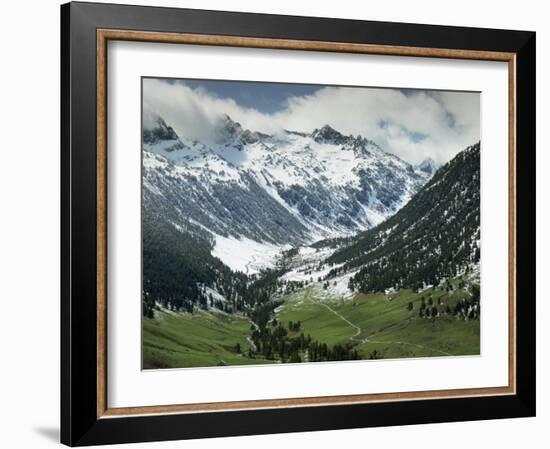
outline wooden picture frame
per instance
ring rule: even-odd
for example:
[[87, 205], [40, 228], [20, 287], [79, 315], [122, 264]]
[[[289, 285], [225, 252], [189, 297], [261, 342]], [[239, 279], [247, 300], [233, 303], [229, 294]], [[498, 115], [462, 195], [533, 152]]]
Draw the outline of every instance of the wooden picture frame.
[[[61, 440], [67, 446], [321, 430], [453, 421], [535, 416], [535, 33], [529, 32], [238, 13], [86, 3], [69, 3], [61, 7], [61, 86], [62, 149], [61, 168], [61, 253], [62, 257], [61, 300]], [[499, 387], [358, 395], [121, 408], [107, 407], [106, 306], [107, 256], [106, 231], [107, 171], [107, 42], [113, 40], [318, 51], [498, 61], [507, 61], [509, 69], [509, 280], [509, 382], [507, 387]]]

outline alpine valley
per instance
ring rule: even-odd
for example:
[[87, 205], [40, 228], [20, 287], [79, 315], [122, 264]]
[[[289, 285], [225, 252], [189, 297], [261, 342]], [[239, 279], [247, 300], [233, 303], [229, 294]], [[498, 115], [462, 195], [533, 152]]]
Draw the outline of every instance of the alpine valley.
[[479, 143], [466, 148], [440, 168], [429, 158], [415, 167], [363, 136], [345, 135], [327, 125], [308, 133], [286, 130], [270, 135], [246, 129], [225, 114], [218, 119], [208, 140], [197, 141], [178, 134], [161, 116], [154, 116], [143, 129], [142, 216], [143, 260], [143, 368], [163, 368], [389, 358], [479, 354], [479, 276], [480, 242], [479, 194]]

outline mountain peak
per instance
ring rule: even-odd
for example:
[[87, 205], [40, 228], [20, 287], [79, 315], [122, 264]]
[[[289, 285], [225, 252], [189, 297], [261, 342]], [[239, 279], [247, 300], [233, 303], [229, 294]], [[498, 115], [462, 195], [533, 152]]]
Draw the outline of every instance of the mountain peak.
[[439, 165], [431, 158], [429, 157], [425, 159], [420, 163], [415, 166], [415, 169], [429, 176], [432, 176], [439, 167]]
[[311, 133], [311, 137], [318, 143], [327, 143], [340, 144], [345, 142], [349, 138], [333, 128], [329, 125], [325, 124], [322, 128], [316, 129]]
[[244, 129], [240, 123], [233, 120], [229, 115], [225, 113], [221, 115], [221, 124], [219, 128], [219, 137], [218, 141], [227, 145], [234, 145], [240, 149], [244, 146], [242, 145], [256, 143], [264, 135], [257, 132], [250, 131], [249, 129]]
[[224, 136], [225, 137], [230, 136], [234, 136], [240, 134], [243, 130], [242, 125], [238, 122], [234, 121], [228, 114], [221, 114], [221, 123], [220, 128]]
[[147, 130], [144, 126], [143, 133], [143, 139], [144, 143], [148, 143], [152, 144], [159, 141], [174, 140], [178, 140], [178, 136], [174, 130], [171, 126], [167, 125], [163, 118], [157, 115], [153, 120], [151, 126]]

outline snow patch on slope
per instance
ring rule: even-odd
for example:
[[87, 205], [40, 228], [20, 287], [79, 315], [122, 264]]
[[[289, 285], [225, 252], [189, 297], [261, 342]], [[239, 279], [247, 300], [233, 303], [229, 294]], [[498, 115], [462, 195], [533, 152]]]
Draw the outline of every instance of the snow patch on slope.
[[289, 244], [283, 247], [276, 245], [263, 242], [259, 242], [249, 239], [243, 237], [239, 239], [231, 237], [226, 237], [215, 235], [215, 244], [212, 255], [220, 259], [226, 265], [235, 271], [240, 271], [247, 274], [254, 274], [259, 272], [263, 269], [273, 266], [282, 249], [290, 249]]

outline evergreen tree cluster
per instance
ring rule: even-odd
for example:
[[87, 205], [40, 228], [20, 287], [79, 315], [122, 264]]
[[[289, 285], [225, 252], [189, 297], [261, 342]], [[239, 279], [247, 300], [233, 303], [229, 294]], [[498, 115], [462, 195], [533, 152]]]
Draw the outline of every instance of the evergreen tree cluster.
[[[418, 317], [426, 319], [435, 319], [446, 316], [453, 316], [458, 319], [469, 320], [479, 319], [480, 315], [480, 294], [479, 285], [475, 284], [471, 284], [469, 289], [470, 297], [462, 299], [451, 306], [444, 304], [440, 296], [436, 304], [429, 295], [427, 301], [423, 295], [418, 311]], [[415, 308], [411, 302], [407, 305], [407, 310], [411, 311]]]
[[252, 341], [256, 350], [250, 349], [248, 356], [252, 358], [261, 357], [270, 360], [276, 360], [286, 363], [314, 362], [325, 361], [358, 360], [360, 356], [351, 343], [345, 344], [337, 344], [331, 347], [312, 338], [310, 334], [306, 335], [301, 331], [301, 323], [291, 321], [285, 324], [276, 320], [265, 322], [261, 320], [252, 332]]
[[479, 319], [480, 315], [480, 290], [478, 285], [472, 285], [470, 290], [471, 296], [469, 299], [465, 299], [458, 303], [456, 305], [453, 312], [454, 316], [460, 319], [469, 320]]

